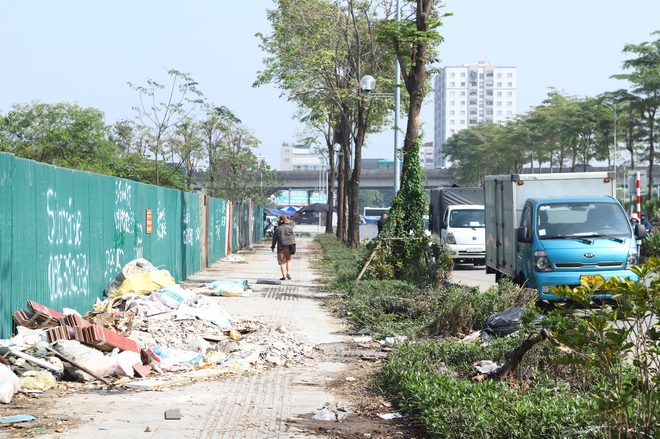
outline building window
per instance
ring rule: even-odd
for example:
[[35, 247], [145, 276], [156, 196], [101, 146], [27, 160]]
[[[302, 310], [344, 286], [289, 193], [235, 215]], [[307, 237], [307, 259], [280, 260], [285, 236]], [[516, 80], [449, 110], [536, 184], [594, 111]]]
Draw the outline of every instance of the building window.
[[450, 97], [454, 97], [455, 95], [455, 91], [450, 91], [449, 95]]
[[455, 100], [454, 102], [453, 100], [449, 102], [450, 106], [454, 106], [455, 104]]
[[467, 83], [464, 82], [459, 83], [461, 84], [461, 87], [465, 87], [465, 84]]
[[471, 86], [475, 87], [477, 86], [477, 82], [475, 81], [471, 81], [470, 84]]
[[471, 118], [470, 120], [470, 124], [475, 124], [477, 123], [477, 119], [475, 118]]
[[507, 82], [507, 87], [513, 87], [513, 83], [511, 82]]
[[513, 76], [513, 75], [510, 71], [507, 75], [508, 78], [512, 78]]
[[456, 120], [451, 119], [449, 122], [450, 125], [454, 125], [455, 121]]
[[493, 71], [487, 71], [486, 73], [486, 77], [489, 78], [489, 77], [492, 78], [493, 76]]
[[283, 160], [286, 162], [289, 162], [290, 160], [291, 159], [287, 157]]
[[512, 101], [507, 101], [507, 106], [512, 106], [513, 105]]
[[479, 79], [484, 79], [484, 74], [483, 73], [479, 73]]
[[477, 110], [475, 109], [471, 109], [470, 112], [471, 115], [475, 115], [477, 114]]
[[465, 115], [465, 110], [461, 110], [460, 113], [460, 115], [463, 115], [461, 116]]
[[470, 101], [470, 105], [477, 105], [477, 101], [475, 100], [470, 100], [469, 103]]
[[450, 115], [454, 115], [455, 114], [455, 110], [450, 110], [449, 113]]
[[455, 87], [455, 82], [450, 82], [450, 87]]
[[453, 72], [451, 72], [450, 75], [451, 78], [454, 78], [455, 77], [455, 73]]
[[502, 82], [497, 82], [497, 87], [502, 87]]
[[465, 72], [461, 72], [460, 77], [466, 77], [466, 73]]
[[471, 90], [470, 92], [470, 96], [475, 96], [477, 95], [477, 91], [475, 90]]
[[502, 73], [497, 73], [497, 78], [502, 78]]
[[493, 114], [493, 110], [491, 109], [486, 109], [485, 113], [487, 114], [485, 115], [491, 115]]
[[496, 95], [499, 97], [502, 96], [502, 92], [500, 91], [498, 91]]
[[493, 96], [493, 90], [489, 90], [491, 89], [487, 90], [486, 91], [486, 95], [489, 96]]
[[486, 86], [493, 86], [493, 81], [491, 80], [486, 80], [485, 83]]
[[507, 116], [511, 116], [512, 115], [512, 111], [510, 110], [508, 111], [507, 112]]
[[285, 149], [284, 152], [286, 154], [288, 154], [290, 152], [289, 149]]
[[493, 104], [493, 100], [491, 99], [486, 99], [486, 105], [492, 106]]
[[513, 94], [510, 90], [508, 93], [507, 91], [507, 96], [511, 97]]
[[460, 104], [461, 106], [465, 106], [465, 101], [461, 101]]
[[496, 105], [498, 106], [502, 106], [502, 101], [496, 101]]
[[452, 128], [450, 131], [450, 134], [454, 134], [455, 132], [454, 128], [453, 130]]
[[466, 94], [466, 92], [465, 91], [461, 91], [460, 96], [465, 96]]
[[465, 120], [460, 120], [460, 124], [463, 125], [465, 124]]
[[499, 109], [496, 113], [497, 116], [501, 116], [502, 115], [502, 111], [500, 110]]

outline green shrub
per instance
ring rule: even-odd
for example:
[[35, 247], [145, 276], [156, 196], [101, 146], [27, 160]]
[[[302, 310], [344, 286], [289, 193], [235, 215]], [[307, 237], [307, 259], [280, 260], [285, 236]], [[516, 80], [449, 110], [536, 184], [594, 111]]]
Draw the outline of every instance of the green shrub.
[[[394, 350], [378, 375], [379, 387], [398, 402], [402, 411], [419, 418], [429, 437], [464, 438], [556, 438], [591, 425], [586, 415], [593, 404], [589, 395], [581, 392], [572, 392], [568, 388], [542, 376], [530, 382], [528, 387], [512, 386], [508, 383], [490, 380], [475, 382], [462, 378], [452, 367], [464, 368], [483, 355], [503, 356], [512, 342], [502, 339], [486, 346], [429, 343], [421, 345], [405, 344]], [[450, 369], [445, 370], [443, 363]]]

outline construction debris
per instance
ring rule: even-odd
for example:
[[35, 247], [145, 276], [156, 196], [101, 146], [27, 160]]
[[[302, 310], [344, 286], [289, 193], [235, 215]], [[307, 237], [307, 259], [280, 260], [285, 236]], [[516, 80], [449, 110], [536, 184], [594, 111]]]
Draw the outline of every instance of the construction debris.
[[[0, 361], [5, 385], [0, 391], [0, 401], [8, 403], [15, 392], [22, 391], [39, 392], [57, 386], [59, 382], [69, 380], [85, 381], [96, 380], [106, 385], [116, 384], [135, 389], [151, 389], [163, 387], [169, 383], [188, 382], [196, 376], [211, 377], [229, 373], [242, 373], [251, 370], [305, 363], [319, 355], [314, 348], [298, 341], [280, 325], [268, 325], [258, 321], [238, 319], [223, 310], [217, 300], [209, 296], [248, 296], [252, 287], [246, 282], [215, 281], [197, 289], [186, 289], [179, 285], [168, 283], [169, 272], [157, 269], [144, 259], [128, 263], [106, 289], [107, 299], [95, 303], [93, 311], [82, 316], [72, 309], [54, 310], [31, 300], [27, 302], [27, 309], [14, 311], [13, 318], [17, 326], [17, 334], [11, 340], [0, 340]], [[157, 380], [146, 379], [154, 372], [164, 377]]]

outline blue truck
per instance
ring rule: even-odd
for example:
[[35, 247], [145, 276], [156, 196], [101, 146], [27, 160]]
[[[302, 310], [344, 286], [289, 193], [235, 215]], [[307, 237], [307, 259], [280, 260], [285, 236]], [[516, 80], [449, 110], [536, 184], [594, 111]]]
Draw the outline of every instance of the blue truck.
[[536, 289], [540, 301], [555, 302], [564, 299], [552, 293], [550, 288], [562, 285], [573, 287], [580, 285], [581, 280], [592, 282], [601, 278], [606, 280], [612, 277], [637, 279], [629, 267], [638, 263], [638, 241], [646, 236], [645, 227], [637, 225], [633, 228], [622, 206], [615, 198], [616, 184], [613, 172], [583, 172], [581, 173], [521, 174], [486, 176], [484, 184], [485, 200], [486, 271], [495, 274], [498, 282], [504, 276], [510, 277], [517, 284]]

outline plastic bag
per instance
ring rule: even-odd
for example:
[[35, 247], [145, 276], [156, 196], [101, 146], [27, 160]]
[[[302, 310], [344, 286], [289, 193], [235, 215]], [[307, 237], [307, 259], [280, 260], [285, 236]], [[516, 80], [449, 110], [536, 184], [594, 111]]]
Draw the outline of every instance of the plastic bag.
[[209, 287], [213, 289], [213, 294], [218, 295], [234, 297], [243, 296], [247, 296], [251, 291], [251, 285], [245, 280], [241, 282], [221, 281], [215, 281], [207, 285]]
[[14, 394], [21, 390], [21, 386], [19, 378], [13, 373], [9, 367], [3, 364], [0, 364], [0, 402], [6, 404], [11, 403]]
[[203, 354], [201, 355], [205, 355], [207, 351], [211, 348], [211, 344], [204, 339], [200, 336], [194, 336], [191, 342], [191, 350]]
[[508, 335], [518, 330], [518, 328], [522, 321], [522, 308], [518, 307], [512, 307], [490, 316], [486, 319], [485, 327], [482, 332], [482, 336], [485, 337], [489, 336], [500, 337]]
[[144, 295], [148, 295], [162, 288], [162, 287], [174, 284], [175, 280], [167, 270], [160, 270], [134, 275], [123, 281], [121, 285], [116, 291], [116, 292], [108, 296], [112, 298], [122, 296], [128, 293], [134, 293]]
[[139, 258], [128, 262], [117, 275], [115, 279], [106, 287], [105, 293], [106, 297], [110, 296], [114, 296], [114, 294], [124, 281], [134, 275], [152, 271], [157, 271], [158, 269], [145, 259]]
[[55, 376], [51, 372], [43, 370], [43, 371], [36, 372], [32, 371], [32, 373], [28, 372], [24, 373], [20, 378], [20, 385], [23, 390], [39, 390], [43, 391], [57, 387], [57, 382]]
[[221, 327], [230, 327], [232, 319], [230, 314], [223, 310], [215, 300], [205, 296], [196, 296], [189, 305], [195, 309], [195, 313], [199, 319], [205, 320], [215, 324]]
[[192, 294], [183, 289], [175, 284], [160, 289], [152, 293], [148, 299], [160, 302], [169, 308], [177, 309], [181, 304], [192, 298]]
[[[93, 348], [88, 347], [75, 340], [60, 340], [53, 346], [56, 351], [86, 368], [98, 376], [102, 377], [110, 375], [112, 371], [112, 365], [110, 359], [101, 352]], [[81, 381], [87, 381], [93, 379], [86, 373], [77, 369], [68, 363], [65, 363], [65, 368]]]
[[112, 369], [111, 373], [115, 376], [124, 376], [133, 377], [134, 375], [133, 365], [137, 363], [142, 364], [141, 357], [139, 353], [131, 351], [124, 351], [120, 353], [115, 353], [113, 350], [113, 354], [109, 357]]
[[198, 353], [190, 350], [174, 349], [164, 349], [159, 346], [156, 346], [148, 349], [148, 352], [151, 358], [162, 370], [167, 371], [190, 370], [194, 369], [194, 365], [202, 360], [202, 356]]

